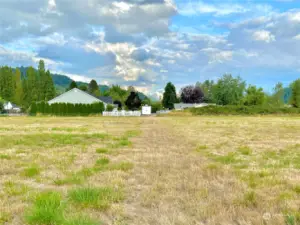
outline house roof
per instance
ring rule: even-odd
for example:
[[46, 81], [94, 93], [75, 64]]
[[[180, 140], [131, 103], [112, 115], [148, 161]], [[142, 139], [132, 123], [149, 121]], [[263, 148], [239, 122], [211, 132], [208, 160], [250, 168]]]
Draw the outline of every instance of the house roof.
[[[107, 104], [112, 104], [113, 102], [112, 97], [108, 96], [108, 97], [103, 96], [99, 97], [84, 91], [77, 88], [74, 88], [64, 93], [49, 101], [49, 103], [54, 101], [62, 97], [63, 95], [64, 97], [67, 93], [75, 91], [75, 92], [84, 94], [85, 95], [91, 97], [91, 98], [96, 100], [96, 98], [99, 102], [99, 100], [104, 103]], [[69, 97], [70, 99], [70, 96]]]
[[104, 102], [108, 104], [113, 104], [113, 100], [112, 97], [108, 96], [101, 96], [97, 98]]

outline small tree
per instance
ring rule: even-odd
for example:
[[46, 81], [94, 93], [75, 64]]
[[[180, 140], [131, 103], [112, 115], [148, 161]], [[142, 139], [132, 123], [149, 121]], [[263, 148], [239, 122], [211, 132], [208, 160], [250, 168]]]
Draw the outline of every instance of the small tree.
[[237, 105], [242, 103], [244, 93], [246, 84], [243, 80], [239, 77], [234, 78], [231, 74], [226, 74], [221, 78], [220, 78], [216, 84], [213, 89], [213, 97], [215, 100], [217, 104], [224, 105]]
[[133, 91], [132, 91], [128, 97], [125, 103], [125, 104], [129, 110], [136, 110], [140, 108], [141, 106], [141, 101], [137, 93]]
[[250, 85], [246, 90], [246, 94], [244, 100], [244, 104], [248, 106], [257, 105], [263, 105], [263, 102], [264, 104], [266, 98], [262, 88], [257, 88], [256, 86]]
[[70, 84], [68, 89], [66, 90], [70, 90], [74, 88], [77, 88], [77, 85], [75, 81], [72, 81]]
[[151, 111], [152, 113], [156, 113], [158, 111], [163, 109], [162, 103], [160, 102], [152, 102], [151, 105]]
[[185, 103], [199, 103], [203, 102], [204, 98], [204, 94], [200, 87], [198, 86], [194, 86], [190, 85], [185, 87], [181, 90], [181, 101]]
[[88, 87], [88, 92], [91, 93], [95, 93], [98, 89], [99, 91], [99, 88], [97, 82], [95, 80], [91, 80]]
[[110, 112], [113, 111], [114, 107], [114, 106], [109, 104], [109, 105], [106, 106], [106, 111]]
[[202, 83], [198, 82], [197, 81], [196, 86], [199, 86], [203, 92], [204, 93], [204, 97], [203, 102], [212, 103], [214, 103], [215, 102], [213, 97], [213, 93], [215, 85], [213, 80], [206, 80]]
[[177, 102], [176, 89], [174, 85], [170, 82], [166, 84], [165, 91], [164, 91], [162, 103], [164, 107], [170, 109], [174, 109], [174, 103], [176, 103]]
[[88, 89], [86, 85], [82, 84], [79, 86], [79, 89], [86, 92]]
[[291, 84], [292, 91], [291, 102], [291, 104], [295, 107], [300, 108], [300, 79], [299, 79], [295, 81]]

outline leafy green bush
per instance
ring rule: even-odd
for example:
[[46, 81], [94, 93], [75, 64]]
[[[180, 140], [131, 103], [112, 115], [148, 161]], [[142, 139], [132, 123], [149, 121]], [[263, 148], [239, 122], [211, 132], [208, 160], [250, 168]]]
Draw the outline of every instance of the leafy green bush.
[[110, 112], [113, 111], [114, 107], [113, 105], [107, 105], [106, 107], [106, 111]]
[[210, 106], [198, 108], [193, 108], [189, 110], [195, 115], [259, 115], [278, 114], [300, 114], [300, 109], [298, 108], [279, 107], [261, 106], [235, 106], [229, 105], [231, 106]]
[[158, 111], [163, 109], [162, 103], [160, 102], [152, 102], [151, 105], [151, 109], [152, 113], [156, 113]]

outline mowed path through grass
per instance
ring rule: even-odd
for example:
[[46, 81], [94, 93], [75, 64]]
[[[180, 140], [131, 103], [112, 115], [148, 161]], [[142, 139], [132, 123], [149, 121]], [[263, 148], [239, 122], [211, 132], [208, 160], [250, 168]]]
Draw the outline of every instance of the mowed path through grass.
[[300, 168], [300, 117], [193, 117], [180, 117], [111, 118], [93, 117], [59, 118], [43, 117], [0, 118], [0, 224], [64, 224], [69, 225], [120, 224], [225, 224], [300, 224], [299, 204], [300, 200], [300, 186], [299, 182]]

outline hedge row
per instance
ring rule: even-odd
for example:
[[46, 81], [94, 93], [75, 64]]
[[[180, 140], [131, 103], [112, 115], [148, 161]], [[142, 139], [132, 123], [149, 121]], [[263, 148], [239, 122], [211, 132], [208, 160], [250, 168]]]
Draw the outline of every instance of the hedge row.
[[194, 108], [190, 109], [191, 112], [195, 115], [262, 115], [281, 114], [300, 114], [300, 108], [285, 107], [277, 108], [279, 107], [257, 106], [206, 106], [208, 107]]
[[99, 103], [87, 104], [81, 104], [61, 103], [56, 103], [49, 105], [48, 103], [42, 102], [38, 102], [40, 103], [34, 103], [31, 105], [29, 113], [32, 115], [40, 114], [49, 115], [58, 115], [62, 116], [69, 115], [67, 116], [85, 115], [98, 114], [102, 113], [105, 109], [104, 104], [100, 102]]

